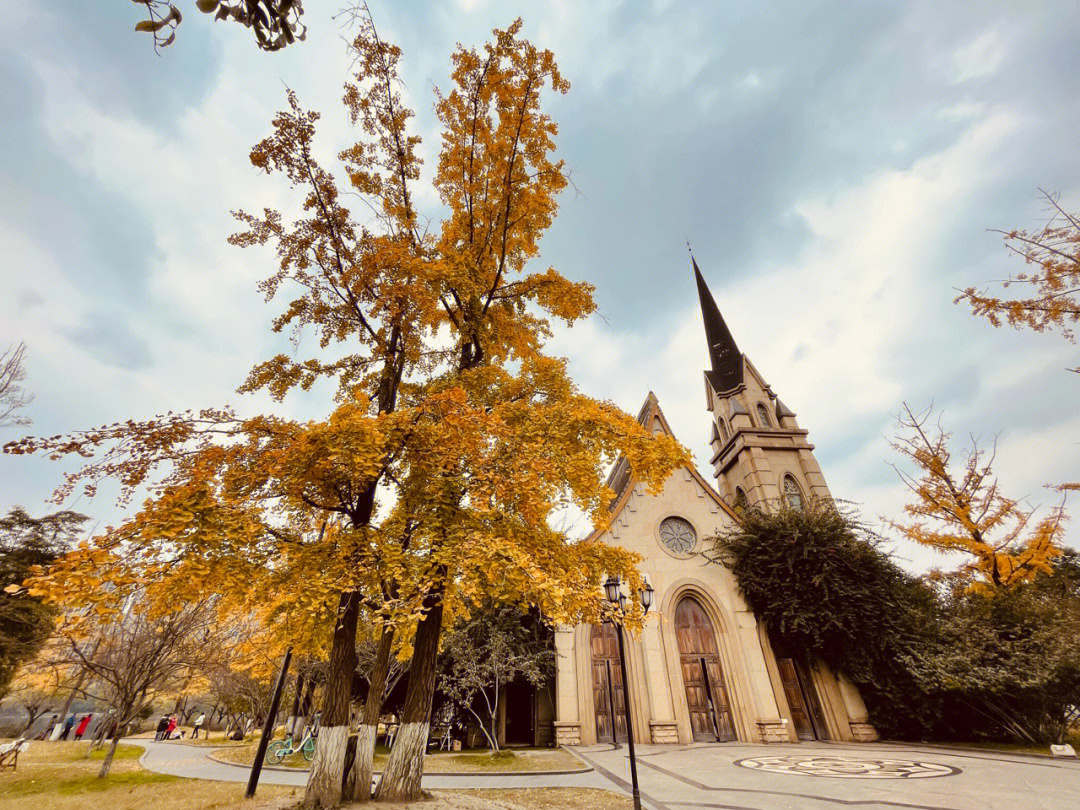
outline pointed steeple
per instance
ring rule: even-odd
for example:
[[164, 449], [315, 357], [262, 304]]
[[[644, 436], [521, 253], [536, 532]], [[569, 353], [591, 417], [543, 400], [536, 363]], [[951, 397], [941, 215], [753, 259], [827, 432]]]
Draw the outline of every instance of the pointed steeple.
[[712, 369], [706, 373], [716, 392], [725, 392], [743, 384], [743, 367], [742, 356], [696, 263], [696, 259], [691, 255], [699, 296]]

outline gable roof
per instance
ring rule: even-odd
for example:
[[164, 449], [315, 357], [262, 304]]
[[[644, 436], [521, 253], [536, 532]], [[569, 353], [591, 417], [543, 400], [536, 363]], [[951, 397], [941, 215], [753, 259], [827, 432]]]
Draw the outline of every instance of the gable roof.
[[[614, 496], [608, 507], [609, 514], [614, 517], [619, 513], [633, 491], [637, 482], [625, 457], [620, 456], [609, 474], [606, 485], [614, 491]], [[650, 391], [637, 417], [637, 422], [648, 430], [654, 421], [658, 421], [665, 434], [674, 438], [674, 434], [660, 407], [655, 394]], [[712, 485], [702, 476], [693, 463], [682, 465], [695, 481], [716, 504], [720, 509], [733, 519], [738, 520], [737, 514], [722, 498]], [[598, 530], [593, 532], [591, 536], [597, 536], [602, 532]]]

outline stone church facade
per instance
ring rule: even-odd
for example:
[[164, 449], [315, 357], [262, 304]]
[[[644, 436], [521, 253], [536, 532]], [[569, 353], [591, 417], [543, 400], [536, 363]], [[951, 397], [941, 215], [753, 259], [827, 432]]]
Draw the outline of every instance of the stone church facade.
[[[607, 482], [615, 493], [609, 526], [593, 537], [640, 553], [640, 569], [656, 591], [642, 634], [627, 638], [627, 664], [634, 737], [638, 743], [689, 743], [693, 741], [793, 742], [803, 739], [858, 741], [877, 739], [856, 686], [818, 660], [806, 665], [798, 651], [776, 647], [739, 592], [732, 572], [704, 558], [703, 539], [738, 520], [733, 507], [739, 500], [767, 506], [783, 497], [796, 506], [805, 498], [830, 495], [806, 432], [736, 345], [695, 262], [694, 266], [711, 365], [705, 372], [706, 404], [711, 417], [711, 457], [716, 485], [709, 482], [691, 465], [673, 472], [661, 493], [650, 496], [620, 459]], [[610, 624], [556, 627], [555, 736], [559, 744], [584, 745], [627, 739], [616, 633]], [[655, 396], [650, 392], [637, 419], [653, 433], [673, 434]]]

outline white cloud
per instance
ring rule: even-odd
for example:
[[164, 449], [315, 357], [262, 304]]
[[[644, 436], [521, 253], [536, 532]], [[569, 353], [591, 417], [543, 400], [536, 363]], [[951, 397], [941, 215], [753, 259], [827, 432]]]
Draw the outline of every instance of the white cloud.
[[1007, 53], [1007, 46], [1000, 34], [995, 30], [989, 30], [981, 34], [968, 44], [956, 50], [953, 55], [952, 78], [953, 83], [960, 83], [994, 74], [999, 68]]

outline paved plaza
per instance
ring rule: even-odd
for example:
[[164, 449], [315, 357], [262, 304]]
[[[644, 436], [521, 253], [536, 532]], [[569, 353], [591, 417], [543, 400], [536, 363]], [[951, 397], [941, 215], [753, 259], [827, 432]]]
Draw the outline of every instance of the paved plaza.
[[[941, 810], [1080, 810], [1080, 761], [1002, 753], [893, 744], [851, 744], [808, 743], [765, 746], [729, 743], [638, 747], [639, 779], [645, 806], [654, 810], [713, 809], [720, 810]], [[570, 774], [434, 774], [423, 777], [425, 788], [595, 787], [631, 792], [626, 746], [600, 745], [570, 749], [594, 770]], [[132, 739], [147, 750], [141, 762], [149, 770], [185, 777], [237, 782], [247, 781], [247, 767], [211, 761], [207, 747]], [[263, 770], [261, 783], [303, 786], [307, 772], [274, 768]]]
[[[852, 745], [809, 743], [764, 746], [730, 743], [683, 746], [638, 746], [639, 780], [644, 803], [655, 810], [681, 810], [685, 808], [713, 808], [725, 810], [836, 810], [847, 807], [868, 810], [1080, 810], [1080, 762], [1022, 755], [887, 744]], [[626, 748], [604, 745], [573, 749], [576, 753], [600, 772], [628, 792], [630, 781]]]

